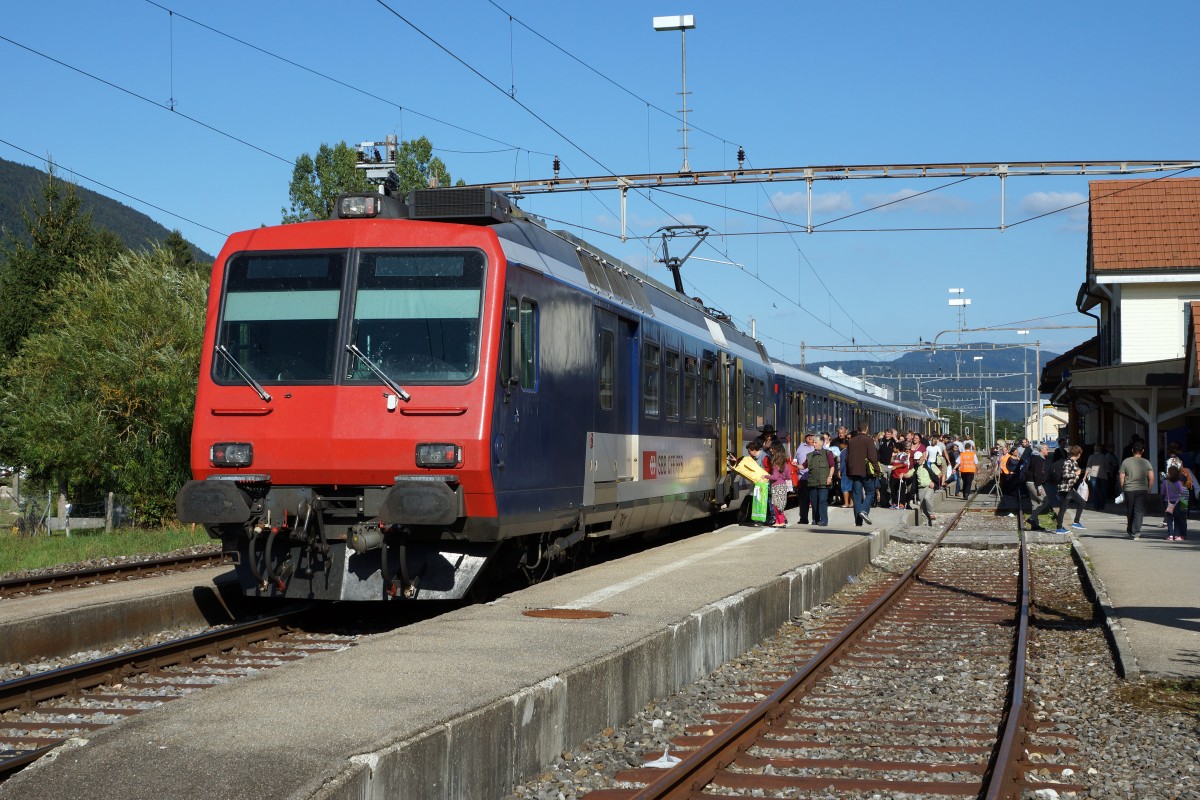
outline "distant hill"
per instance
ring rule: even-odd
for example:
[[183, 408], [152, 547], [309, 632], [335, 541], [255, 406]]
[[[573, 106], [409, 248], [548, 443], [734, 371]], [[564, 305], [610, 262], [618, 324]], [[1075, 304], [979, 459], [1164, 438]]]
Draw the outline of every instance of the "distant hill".
[[[131, 249], [145, 249], [153, 243], [163, 243], [170, 231], [146, 215], [117, 201], [80, 186], [77, 187], [83, 208], [91, 213], [94, 224], [115, 234]], [[27, 239], [27, 231], [21, 214], [31, 197], [41, 197], [41, 189], [46, 177], [43, 171], [0, 158], [0, 232]], [[193, 256], [199, 261], [213, 262], [213, 256], [192, 245]], [[63, 179], [70, 179], [64, 173]]]
[[[978, 402], [982, 387], [992, 387], [992, 397], [999, 401], [1018, 401], [1022, 399], [1021, 387], [1039, 378], [1041, 370], [1037, 362], [1038, 353], [1035, 348], [1016, 348], [1009, 349], [961, 351], [937, 350], [910, 352], [897, 359], [885, 362], [863, 359], [842, 359], [807, 363], [805, 368], [816, 373], [822, 366], [840, 370], [856, 378], [867, 378], [873, 383], [903, 390], [896, 398], [905, 401], [918, 401], [918, 382], [921, 400], [930, 407], [952, 408]], [[1018, 421], [1023, 417], [1023, 407], [1015, 403], [997, 403], [997, 418]], [[1041, 367], [1060, 354], [1044, 350], [1040, 352]], [[976, 347], [989, 347], [989, 344], [972, 343]], [[983, 356], [982, 361], [975, 361], [974, 356]], [[1010, 377], [995, 377], [1006, 373]]]

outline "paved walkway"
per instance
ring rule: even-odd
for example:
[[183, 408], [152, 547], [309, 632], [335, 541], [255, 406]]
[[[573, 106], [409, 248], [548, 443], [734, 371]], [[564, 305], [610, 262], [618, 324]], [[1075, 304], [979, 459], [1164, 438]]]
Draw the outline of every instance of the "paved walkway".
[[1073, 536], [1089, 569], [1103, 591], [1102, 603], [1106, 604], [1122, 664], [1127, 677], [1200, 677], [1200, 520], [1192, 519], [1189, 539], [1181, 542], [1165, 542], [1166, 529], [1158, 526], [1162, 514], [1147, 514], [1139, 541], [1131, 540], [1125, 533], [1126, 520], [1121, 506], [1109, 505], [1110, 512], [1085, 511], [1082, 521], [1087, 530], [1073, 530]]

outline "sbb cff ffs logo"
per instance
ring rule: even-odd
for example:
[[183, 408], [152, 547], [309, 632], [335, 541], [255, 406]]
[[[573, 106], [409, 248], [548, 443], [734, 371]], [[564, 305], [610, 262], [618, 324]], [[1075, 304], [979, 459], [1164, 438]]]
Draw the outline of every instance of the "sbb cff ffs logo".
[[681, 474], [684, 460], [682, 455], [665, 453], [660, 454], [656, 451], [642, 451], [643, 480], [653, 480], [661, 477], [676, 476]]

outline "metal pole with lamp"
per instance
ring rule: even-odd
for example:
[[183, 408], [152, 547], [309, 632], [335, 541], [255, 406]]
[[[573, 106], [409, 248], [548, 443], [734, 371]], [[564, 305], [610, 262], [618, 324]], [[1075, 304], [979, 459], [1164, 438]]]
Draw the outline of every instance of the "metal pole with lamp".
[[682, 15], [653, 17], [653, 26], [656, 31], [672, 31], [677, 30], [681, 32], [682, 55], [682, 73], [681, 112], [683, 143], [683, 161], [679, 173], [690, 173], [687, 138], [688, 129], [687, 122], [687, 98], [688, 94], [686, 86], [686, 30], [695, 28], [694, 15]]
[[[948, 300], [948, 305], [952, 307], [958, 307], [958, 344], [962, 345], [962, 334], [966, 324], [966, 306], [971, 305], [971, 300], [962, 296], [965, 291], [965, 288], [950, 288], [948, 293], [959, 295]], [[960, 364], [959, 351], [955, 350], [956, 370], [956, 377], [960, 377]]]
[[1038, 436], [1028, 436], [1031, 413], [1031, 409], [1029, 404], [1030, 396], [1029, 378], [1027, 354], [1027, 337], [1030, 331], [1026, 329], [1017, 331], [1018, 335], [1026, 337], [1026, 346], [1023, 346], [1023, 384], [1022, 400], [1024, 401], [1023, 410], [1023, 422], [1022, 427], [1024, 435], [1032, 440], [1037, 440]]

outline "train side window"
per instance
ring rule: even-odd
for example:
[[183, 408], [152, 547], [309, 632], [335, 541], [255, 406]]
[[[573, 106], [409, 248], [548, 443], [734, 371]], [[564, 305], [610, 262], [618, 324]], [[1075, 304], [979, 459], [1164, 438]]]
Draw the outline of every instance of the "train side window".
[[660, 386], [661, 382], [660, 365], [660, 348], [656, 343], [646, 342], [643, 347], [643, 392], [644, 414], [648, 417], [658, 417], [660, 413]]
[[667, 418], [677, 420], [680, 414], [679, 407], [680, 379], [680, 357], [678, 351], [666, 350], [664, 356], [665, 377], [664, 394], [665, 414]]
[[518, 302], [516, 297], [509, 296], [506, 301], [501, 351], [500, 356], [500, 376], [502, 383], [508, 384], [517, 376], [514, 367], [514, 359], [519, 358]]
[[684, 372], [683, 376], [684, 386], [683, 395], [684, 419], [692, 421], [697, 420], [699, 399], [698, 390], [698, 360], [693, 356], [684, 356]]
[[615, 340], [613, 332], [602, 328], [600, 336], [599, 404], [602, 411], [613, 411], [615, 398], [615, 378], [616, 372], [615, 355]]
[[766, 383], [761, 379], [755, 381], [756, 392], [755, 401], [755, 425], [760, 428], [764, 426], [766, 422], [765, 411], [765, 399]]
[[538, 331], [537, 304], [531, 300], [523, 298], [520, 305], [519, 321], [520, 337], [520, 384], [522, 388], [532, 390], [537, 388]]
[[752, 427], [754, 424], [754, 410], [753, 389], [754, 381], [752, 378], [746, 377], [743, 382], [742, 393], [742, 418], [741, 422], [744, 427]]
[[715, 410], [716, 406], [715, 398], [716, 392], [715, 367], [712, 362], [705, 361], [702, 366], [703, 402], [703, 420], [708, 423], [714, 420], [716, 414]]

